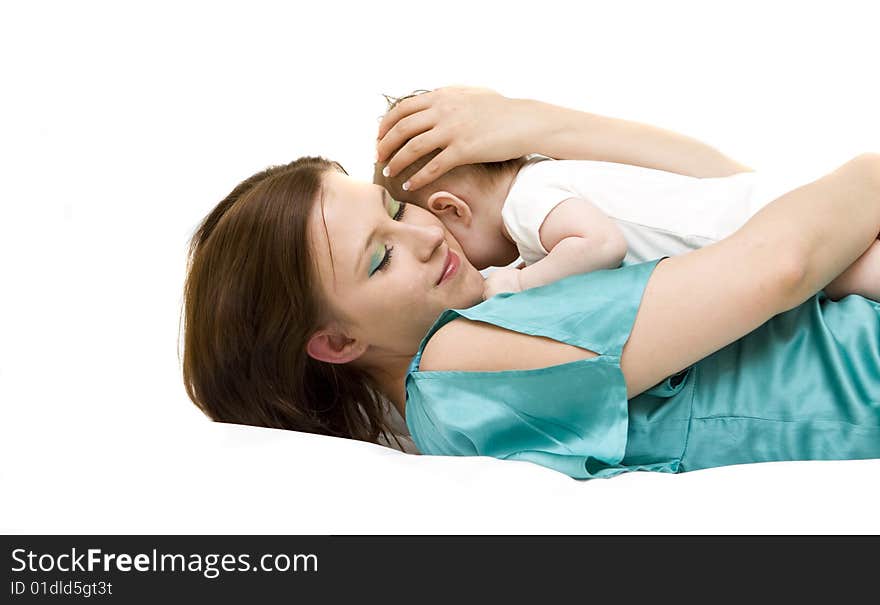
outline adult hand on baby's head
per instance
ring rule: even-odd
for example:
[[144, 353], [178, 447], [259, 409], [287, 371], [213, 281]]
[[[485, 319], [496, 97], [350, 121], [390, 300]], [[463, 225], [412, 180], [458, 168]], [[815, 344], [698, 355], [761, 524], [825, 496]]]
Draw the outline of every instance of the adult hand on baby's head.
[[428, 184], [455, 167], [466, 164], [507, 160], [527, 154], [529, 141], [529, 126], [535, 123], [534, 114], [530, 115], [528, 101], [507, 98], [489, 89], [465, 87], [446, 87], [411, 97], [402, 101], [386, 114], [379, 127], [377, 149], [378, 161], [383, 162], [396, 150], [400, 148], [387, 163], [390, 177], [395, 176], [420, 157], [438, 148], [443, 150], [419, 171], [409, 179], [407, 189], [414, 190]]
[[496, 269], [488, 275], [484, 283], [484, 290], [483, 299], [487, 300], [496, 294], [504, 292], [519, 292], [522, 290], [519, 277], [520, 275], [520, 270], [516, 268], [509, 267]]

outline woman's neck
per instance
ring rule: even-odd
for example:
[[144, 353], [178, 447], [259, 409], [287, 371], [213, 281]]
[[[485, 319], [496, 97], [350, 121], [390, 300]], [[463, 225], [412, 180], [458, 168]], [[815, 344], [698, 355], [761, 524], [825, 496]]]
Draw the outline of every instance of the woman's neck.
[[393, 404], [403, 418], [405, 418], [406, 395], [405, 388], [406, 378], [413, 355], [381, 354], [372, 354], [366, 359], [362, 359], [359, 364], [362, 369], [370, 375], [379, 391]]

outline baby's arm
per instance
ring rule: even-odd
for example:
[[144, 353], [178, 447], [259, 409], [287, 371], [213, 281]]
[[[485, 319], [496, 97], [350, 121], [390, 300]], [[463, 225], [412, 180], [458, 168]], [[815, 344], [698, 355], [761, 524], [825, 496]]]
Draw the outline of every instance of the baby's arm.
[[837, 300], [849, 294], [857, 294], [880, 302], [880, 240], [875, 240], [871, 247], [845, 271], [823, 289], [831, 300]]
[[557, 205], [546, 217], [539, 231], [540, 242], [548, 252], [546, 257], [522, 269], [500, 269], [489, 275], [486, 282], [485, 295], [486, 299], [499, 292], [519, 291], [547, 284], [571, 275], [595, 270], [616, 268], [620, 265], [626, 253], [626, 243], [623, 234], [614, 222], [593, 204], [581, 198], [570, 198]]

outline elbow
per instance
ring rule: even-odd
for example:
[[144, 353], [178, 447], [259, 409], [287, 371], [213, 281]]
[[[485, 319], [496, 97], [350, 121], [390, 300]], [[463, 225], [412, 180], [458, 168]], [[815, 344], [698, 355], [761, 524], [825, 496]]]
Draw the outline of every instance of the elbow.
[[610, 269], [619, 267], [627, 254], [627, 243], [622, 233], [618, 229], [607, 233], [594, 234], [589, 237], [573, 237], [567, 238], [566, 242], [570, 252], [578, 258], [602, 258], [601, 268]]
[[873, 191], [880, 191], [880, 153], [872, 152], [866, 152], [855, 157], [850, 162], [857, 170], [866, 183], [871, 187]]
[[627, 252], [627, 243], [623, 235], [619, 230], [616, 229], [612, 232], [607, 234], [599, 244], [601, 248], [603, 256], [607, 262], [607, 268], [617, 268], [622, 264]]
[[728, 238], [736, 251], [730, 261], [740, 266], [736, 271], [750, 284], [751, 298], [774, 314], [781, 313], [797, 306], [815, 292], [807, 293], [809, 280], [810, 262], [806, 244], [795, 233], [770, 235], [740, 232]]
[[[786, 310], [802, 303], [814, 295], [820, 286], [827, 284], [828, 263], [822, 261], [822, 255], [827, 253], [821, 243], [811, 243], [804, 239], [804, 233], [787, 231], [784, 235], [778, 238], [776, 248], [771, 257], [779, 282], [787, 298], [785, 306]], [[850, 172], [846, 173], [855, 185], [872, 195], [880, 197], [880, 153], [862, 153], [846, 163], [844, 167]]]
[[789, 310], [799, 305], [816, 292], [811, 290], [809, 277], [810, 267], [809, 256], [804, 249], [798, 246], [789, 245], [782, 247], [776, 246], [776, 250], [768, 257], [769, 279], [771, 284], [770, 288], [780, 302], [779, 307], [780, 313]]
[[620, 230], [615, 230], [607, 245], [609, 246], [609, 255], [613, 262], [613, 266], [617, 267], [621, 265], [628, 251], [628, 246], [625, 238]]
[[778, 280], [783, 298], [783, 310], [789, 310], [799, 305], [816, 292], [811, 288], [808, 278], [808, 264], [805, 256], [788, 252], [778, 265]]

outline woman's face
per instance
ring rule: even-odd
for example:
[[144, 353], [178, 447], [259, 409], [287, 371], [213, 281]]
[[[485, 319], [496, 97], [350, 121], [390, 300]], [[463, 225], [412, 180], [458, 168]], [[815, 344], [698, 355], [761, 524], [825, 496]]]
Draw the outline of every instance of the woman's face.
[[318, 270], [318, 277], [325, 299], [330, 302], [332, 314], [343, 327], [347, 337], [358, 339], [371, 349], [400, 354], [414, 354], [422, 338], [441, 312], [448, 308], [467, 308], [481, 301], [484, 279], [465, 257], [458, 243], [433, 214], [414, 205], [397, 202], [381, 186], [360, 182], [336, 171], [327, 171], [323, 178], [322, 199], [315, 204], [309, 220], [309, 236]]

